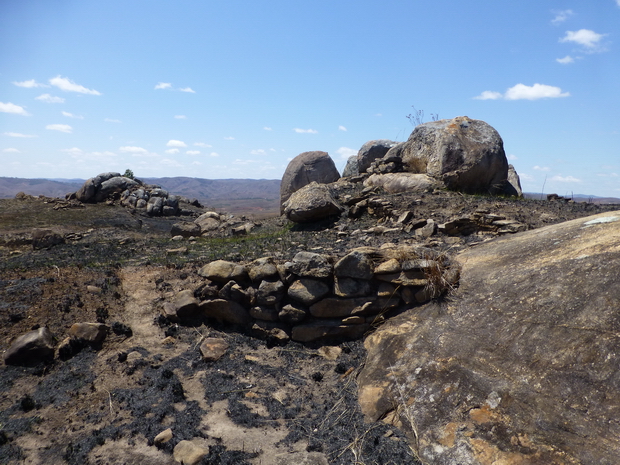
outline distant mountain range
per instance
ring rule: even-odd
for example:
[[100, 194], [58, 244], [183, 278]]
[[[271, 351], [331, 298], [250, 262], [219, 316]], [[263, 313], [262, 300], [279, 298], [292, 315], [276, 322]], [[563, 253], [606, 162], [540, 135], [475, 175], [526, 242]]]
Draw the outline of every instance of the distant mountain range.
[[[237, 214], [253, 214], [261, 216], [270, 216], [279, 213], [279, 198], [280, 180], [228, 179], [218, 179], [214, 180], [185, 177], [166, 177], [164, 178], [140, 178], [145, 183], [158, 185], [172, 193], [193, 199], [197, 199], [207, 207]], [[80, 179], [33, 179], [0, 177], [0, 198], [11, 198], [20, 192], [35, 196], [42, 195], [49, 197], [64, 197], [68, 193], [77, 191], [86, 180]]]

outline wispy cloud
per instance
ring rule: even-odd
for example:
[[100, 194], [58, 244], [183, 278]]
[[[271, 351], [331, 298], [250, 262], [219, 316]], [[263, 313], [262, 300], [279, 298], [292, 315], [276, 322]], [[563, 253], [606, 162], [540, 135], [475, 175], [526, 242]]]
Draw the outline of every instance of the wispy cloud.
[[564, 37], [559, 39], [560, 43], [571, 42], [583, 46], [586, 51], [593, 52], [597, 52], [604, 51], [601, 45], [601, 40], [604, 38], [605, 34], [600, 34], [591, 30], [583, 29], [576, 31], [567, 31]]
[[189, 150], [185, 152], [187, 153], [185, 154], [192, 155], [199, 155], [201, 152], [198, 150]]
[[312, 129], [306, 129], [294, 128], [293, 131], [295, 131], [296, 133], [300, 133], [317, 134], [318, 132], [319, 131]]
[[84, 117], [79, 115], [75, 115], [71, 113], [64, 111], [61, 112], [61, 113], [63, 116], [72, 118], [77, 119], [84, 119]]
[[69, 153], [70, 154], [75, 155], [79, 155], [83, 154], [83, 152], [80, 148], [76, 147], [72, 147], [74, 148], [66, 149], [62, 149], [61, 152]]
[[15, 114], [23, 116], [27, 116], [31, 115], [25, 110], [25, 108], [15, 104], [9, 102], [7, 103], [0, 102], [0, 112], [7, 113]]
[[583, 181], [582, 180], [569, 175], [569, 176], [556, 175], [549, 179], [552, 181], [562, 182], [573, 183], [580, 183]]
[[212, 146], [203, 142], [195, 142], [193, 145], [195, 146], [208, 148], [212, 147]]
[[83, 94], [96, 95], [102, 95], [101, 93], [93, 89], [89, 89], [70, 80], [70, 79], [59, 76], [56, 77], [49, 80], [49, 82], [51, 85], [56, 87], [64, 91], [71, 92], [75, 92]]
[[171, 147], [187, 147], [187, 145], [185, 142], [177, 140], [169, 140], [166, 145], [166, 146]]
[[235, 138], [231, 136], [226, 136], [228, 137], [224, 137], [224, 140], [235, 140]]
[[507, 159], [513, 161], [513, 160], [517, 160], [518, 158], [518, 157], [512, 154], [508, 154], [510, 155], [507, 155]]
[[545, 171], [545, 172], [550, 170], [550, 168], [548, 167], [542, 167], [538, 165], [537, 165], [532, 168], [536, 171]]
[[511, 100], [535, 100], [547, 98], [557, 98], [570, 96], [570, 92], [562, 92], [562, 88], [537, 83], [531, 86], [528, 86], [520, 83], [508, 89], [504, 94], [494, 91], [484, 91], [478, 96], [474, 97], [474, 99], [481, 100], [496, 100], [500, 99]]
[[175, 115], [174, 118], [177, 119], [185, 119], [188, 118], [184, 115]]
[[172, 87], [172, 83], [164, 82], [159, 82], [159, 83], [155, 85], [154, 89], [157, 90], [170, 89], [170, 90], [183, 92], [190, 93], [196, 93], [191, 87], [177, 88], [176, 89]]
[[147, 154], [148, 152], [147, 150], [141, 147], [135, 146], [121, 146], [123, 147], [119, 147], [119, 151], [124, 153], [143, 154]]
[[7, 153], [21, 153], [18, 149], [14, 148], [6, 148], [2, 150], [4, 151], [2, 152]]
[[341, 147], [335, 151], [340, 155], [342, 159], [346, 159], [345, 160], [354, 155], [357, 155], [358, 151], [357, 150], [346, 147]]
[[154, 88], [155, 90], [162, 89], [166, 89], [171, 88], [172, 84], [170, 83], [159, 82]]
[[169, 149], [165, 150], [165, 153], [168, 154], [176, 154], [180, 152], [180, 150], [176, 148], [172, 149]]
[[50, 124], [45, 127], [46, 129], [51, 130], [57, 131], [65, 133], [72, 133], [73, 128], [69, 125], [63, 124]]
[[37, 97], [35, 97], [35, 100], [39, 100], [44, 102], [47, 103], [64, 103], [65, 99], [60, 97], [54, 96], [51, 95], [46, 93], [41, 95]]
[[347, 128], [341, 125], [339, 127], [338, 125], [338, 130], [346, 132], [347, 130]]
[[105, 117], [104, 122], [113, 123], [122, 123], [122, 121], [117, 119], [107, 118], [106, 119]]
[[9, 137], [22, 138], [34, 138], [39, 137], [36, 135], [32, 135], [19, 133], [11, 132], [6, 132], [2, 134]]
[[566, 21], [570, 16], [574, 15], [574, 13], [572, 10], [568, 9], [569, 10], [565, 10], [554, 12], [555, 16], [551, 21], [552, 24], [557, 25], [558, 25]]
[[182, 92], [192, 93], [196, 93], [193, 89], [189, 87], [184, 87], [186, 88], [179, 88], [178, 90]]
[[216, 152], [211, 152], [210, 155], [212, 157], [219, 157], [220, 155]]
[[263, 130], [270, 131], [272, 131], [272, 128], [270, 127], [263, 127]]
[[50, 86], [48, 85], [36, 82], [33, 78], [32, 80], [23, 81], [19, 82], [13, 81], [12, 83], [17, 86], [27, 88], [48, 87]]
[[560, 58], [556, 59], [557, 62], [561, 64], [567, 64], [574, 63], [574, 58], [569, 55], [568, 55], [563, 58]]
[[264, 149], [253, 149], [255, 150], [251, 150], [250, 154], [253, 155], [264, 155], [266, 153]]

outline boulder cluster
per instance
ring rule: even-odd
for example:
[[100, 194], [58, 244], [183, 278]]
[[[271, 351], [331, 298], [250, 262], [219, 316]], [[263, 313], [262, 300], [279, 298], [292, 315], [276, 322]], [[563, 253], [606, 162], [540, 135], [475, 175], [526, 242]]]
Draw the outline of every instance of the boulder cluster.
[[[496, 130], [483, 121], [471, 119], [465, 116], [447, 120], [434, 121], [417, 126], [407, 141], [373, 140], [364, 144], [356, 155], [350, 157], [342, 175], [352, 182], [361, 182], [366, 187], [380, 187], [389, 193], [408, 192], [425, 192], [437, 189], [446, 189], [470, 193], [487, 193], [512, 196], [522, 196], [519, 178], [513, 166], [508, 164], [501, 137]], [[341, 214], [345, 209], [335, 199], [329, 186], [341, 177], [327, 152], [303, 152], [290, 162], [283, 177], [281, 187], [281, 213], [293, 222], [308, 222], [327, 217]]]
[[113, 172], [100, 174], [87, 180], [77, 192], [68, 194], [68, 200], [75, 199], [84, 203], [94, 203], [119, 201], [122, 206], [145, 211], [150, 216], [169, 216], [192, 215], [192, 211], [181, 207], [183, 203], [200, 206], [197, 200], [190, 200], [186, 198], [170, 194], [159, 186], [146, 184], [139, 180], [123, 176], [119, 173]]
[[298, 252], [290, 262], [278, 263], [271, 257], [264, 257], [246, 264], [219, 260], [206, 264], [197, 272], [204, 280], [196, 289], [186, 289], [168, 297], [163, 306], [163, 315], [172, 322], [181, 322], [196, 319], [212, 319], [224, 324], [240, 326], [257, 336], [277, 344], [285, 343], [290, 339], [300, 342], [351, 339], [358, 339], [383, 320], [385, 314], [402, 305], [417, 306], [439, 296], [458, 284], [458, 269], [452, 266], [447, 257], [427, 248], [386, 244], [380, 248], [366, 247], [356, 248], [341, 258], [305, 251]]

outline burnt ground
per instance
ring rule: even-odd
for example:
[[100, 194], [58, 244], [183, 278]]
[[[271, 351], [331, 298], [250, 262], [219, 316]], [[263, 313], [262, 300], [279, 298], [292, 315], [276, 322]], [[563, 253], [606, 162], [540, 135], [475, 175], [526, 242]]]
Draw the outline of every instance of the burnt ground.
[[[416, 464], [414, 453], [401, 432], [382, 423], [365, 424], [356, 401], [356, 376], [364, 362], [363, 341], [335, 342], [327, 346], [290, 343], [283, 347], [269, 347], [262, 341], [217, 325], [184, 326], [170, 323], [160, 317], [162, 302], [174, 291], [197, 288], [201, 280], [194, 271], [215, 258], [243, 261], [267, 255], [288, 260], [301, 249], [341, 255], [355, 246], [418, 242], [450, 253], [494, 237], [491, 232], [455, 237], [433, 236], [424, 240], [402, 230], [380, 234], [365, 232], [378, 224], [390, 228], [399, 212], [411, 210], [416, 220], [432, 218], [439, 223], [479, 211], [502, 215], [533, 228], [620, 208], [612, 205], [470, 196], [441, 191], [422, 195], [374, 195], [391, 202], [390, 210], [354, 219], [344, 217], [309, 225], [293, 225], [279, 218], [265, 219], [249, 236], [201, 238], [195, 241], [172, 242], [168, 231], [179, 218], [149, 218], [117, 206], [103, 205], [53, 209], [61, 203], [52, 199], [0, 199], [0, 350], [5, 351], [16, 337], [36, 327], [47, 326], [59, 342], [66, 337], [68, 328], [75, 322], [107, 322], [113, 329], [101, 348], [85, 347], [73, 357], [33, 367], [0, 367], [0, 463], [55, 464], [171, 464], [174, 444], [194, 438], [211, 447], [202, 464], [265, 464], [294, 463], [322, 456], [331, 464]], [[229, 343], [229, 351], [218, 362], [203, 362], [198, 346], [205, 337], [222, 337]], [[32, 228], [50, 227], [66, 237], [65, 243], [35, 251], [30, 242]], [[162, 445], [154, 445], [153, 437], [170, 426], [174, 438]], [[344, 189], [341, 195], [357, 195], [357, 190]]]

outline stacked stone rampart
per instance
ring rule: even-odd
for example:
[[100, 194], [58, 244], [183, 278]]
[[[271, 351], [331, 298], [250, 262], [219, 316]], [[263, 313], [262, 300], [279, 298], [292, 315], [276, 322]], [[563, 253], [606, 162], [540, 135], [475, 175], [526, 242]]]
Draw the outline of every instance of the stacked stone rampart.
[[297, 253], [291, 262], [278, 263], [269, 256], [244, 264], [220, 260], [206, 264], [197, 272], [205, 281], [195, 289], [183, 290], [164, 303], [163, 310], [164, 316], [175, 322], [200, 318], [209, 319], [249, 330], [256, 336], [282, 344], [290, 339], [301, 342], [358, 339], [380, 323], [397, 308], [419, 305], [439, 296], [458, 283], [458, 269], [452, 267], [447, 258], [428, 249], [387, 245], [381, 248], [363, 247], [355, 249], [342, 258], [304, 251]]

